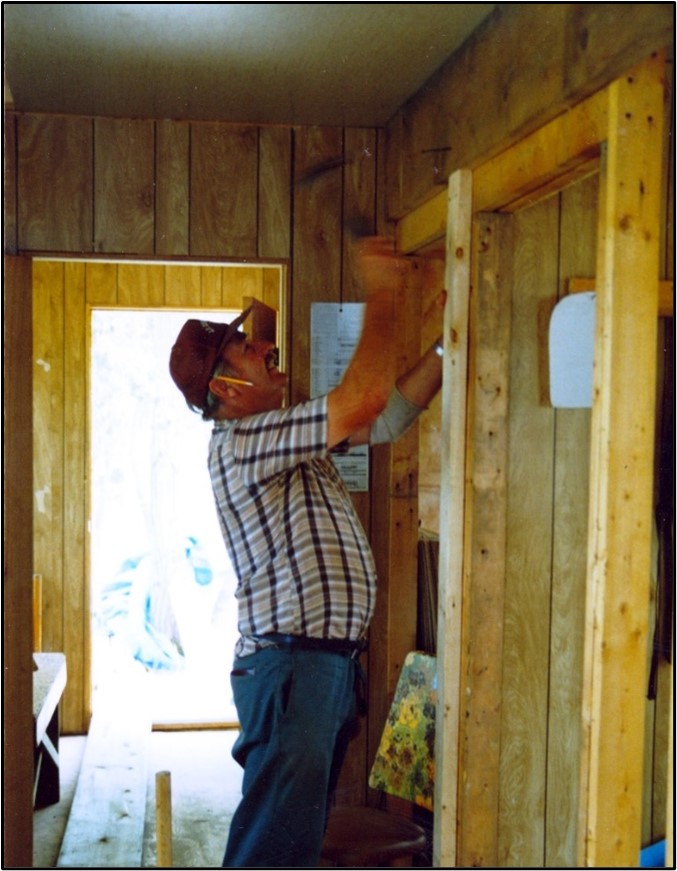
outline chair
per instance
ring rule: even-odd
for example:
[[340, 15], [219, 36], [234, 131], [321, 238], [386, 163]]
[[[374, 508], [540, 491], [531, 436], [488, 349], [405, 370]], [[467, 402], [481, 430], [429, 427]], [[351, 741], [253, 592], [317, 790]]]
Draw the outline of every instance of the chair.
[[[430, 811], [433, 807], [434, 765], [434, 734], [437, 687], [435, 657], [413, 651], [406, 657], [369, 778], [370, 787], [407, 800]], [[425, 854], [428, 847], [428, 836], [423, 828], [408, 818], [375, 808], [358, 806], [337, 806], [332, 810], [321, 854], [323, 862], [334, 866], [363, 868], [387, 866], [399, 859]]]

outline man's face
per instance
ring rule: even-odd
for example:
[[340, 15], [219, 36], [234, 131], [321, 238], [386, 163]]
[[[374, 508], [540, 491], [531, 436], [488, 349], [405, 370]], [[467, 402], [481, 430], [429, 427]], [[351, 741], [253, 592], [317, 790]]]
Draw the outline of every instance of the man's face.
[[245, 385], [232, 385], [229, 398], [237, 409], [239, 416], [280, 408], [282, 404], [288, 377], [279, 371], [277, 348], [269, 341], [248, 339], [244, 334], [238, 334], [229, 343], [223, 353], [223, 357], [229, 368], [237, 378], [249, 383]]

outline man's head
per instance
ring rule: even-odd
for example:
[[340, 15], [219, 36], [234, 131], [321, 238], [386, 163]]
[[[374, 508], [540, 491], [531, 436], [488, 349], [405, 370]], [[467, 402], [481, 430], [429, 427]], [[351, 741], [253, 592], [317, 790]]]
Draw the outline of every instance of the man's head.
[[191, 409], [202, 414], [204, 420], [219, 416], [236, 417], [280, 406], [286, 377], [277, 371], [277, 353], [271, 342], [249, 340], [239, 329], [249, 313], [248, 309], [229, 324], [191, 319], [184, 324], [171, 351], [169, 367], [171, 376]]
[[229, 324], [195, 319], [187, 320], [180, 332], [171, 351], [169, 364], [170, 374], [191, 409], [204, 415], [208, 411], [209, 385], [215, 371], [222, 359], [223, 351], [236, 334], [249, 313], [249, 308]]

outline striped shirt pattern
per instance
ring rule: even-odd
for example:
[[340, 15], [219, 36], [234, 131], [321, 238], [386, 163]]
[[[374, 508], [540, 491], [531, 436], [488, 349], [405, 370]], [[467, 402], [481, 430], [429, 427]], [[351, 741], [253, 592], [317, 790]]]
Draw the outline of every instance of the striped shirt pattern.
[[218, 421], [214, 426], [209, 449], [209, 469], [223, 538], [237, 576], [238, 624], [240, 635], [235, 651], [238, 656], [248, 655], [260, 647], [251, 636], [275, 632], [319, 638], [360, 639], [365, 635], [375, 604], [376, 572], [369, 544], [344, 484], [326, 450], [327, 426], [326, 396], [303, 403], [233, 421]]

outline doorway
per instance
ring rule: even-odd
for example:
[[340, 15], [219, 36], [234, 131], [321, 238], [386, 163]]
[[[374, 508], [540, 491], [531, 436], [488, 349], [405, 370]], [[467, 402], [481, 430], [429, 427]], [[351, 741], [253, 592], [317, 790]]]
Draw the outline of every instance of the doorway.
[[[65, 652], [69, 675], [62, 706], [62, 734], [86, 734], [92, 711], [93, 681], [98, 664], [93, 661], [92, 613], [93, 608], [91, 539], [94, 529], [91, 500], [96, 497], [90, 453], [100, 435], [91, 433], [91, 399], [90, 344], [93, 312], [149, 311], [153, 318], [175, 314], [181, 323], [188, 313], [212, 313], [215, 320], [225, 320], [255, 297], [278, 312], [278, 343], [285, 360], [287, 274], [285, 264], [174, 263], [97, 260], [33, 259], [33, 408], [34, 430], [33, 473], [34, 477], [33, 552], [34, 571], [42, 580], [42, 649]], [[167, 339], [160, 341], [159, 327], [144, 339], [130, 326], [116, 342], [130, 362], [145, 349], [152, 358], [132, 365], [154, 390], [139, 411], [118, 413], [114, 450], [130, 452], [130, 440], [139, 430], [138, 420], [154, 416], [161, 383], [167, 384], [181, 425], [196, 425], [206, 440], [210, 427], [188, 411], [168, 374], [169, 350], [179, 328], [172, 325]], [[152, 442], [139, 436], [132, 441], [147, 452], [135, 470], [139, 491], [127, 511], [124, 537], [111, 521], [114, 542], [98, 561], [99, 584], [131, 588], [125, 569], [142, 572], [148, 564], [146, 544], [140, 542], [139, 511], [145, 509], [144, 525], [150, 526], [146, 493], [150, 474], [171, 494], [172, 476], [148, 463]], [[188, 531], [186, 562], [200, 571], [204, 534]], [[169, 655], [180, 655], [178, 636], [170, 632]], [[161, 443], [174, 437], [174, 424], [167, 424], [160, 436]], [[194, 449], [195, 461], [206, 463], [205, 447]], [[105, 380], [127, 362], [108, 364]], [[204, 500], [206, 512], [212, 507], [210, 491]], [[181, 704], [181, 719], [193, 717]], [[232, 647], [228, 641], [225, 659], [231, 661]], [[131, 661], [146, 671], [146, 667], [132, 656]], [[106, 463], [113, 466], [113, 448]], [[104, 380], [104, 393], [113, 388]], [[214, 677], [209, 693], [216, 694]], [[229, 684], [224, 693], [230, 702]], [[180, 671], [186, 683], [188, 672]]]
[[[129, 670], [138, 672], [155, 725], [230, 723], [236, 721], [228, 678], [237, 622], [234, 594], [236, 582], [219, 530], [206, 463], [211, 427], [189, 409], [159, 361], [168, 360], [168, 350], [190, 312], [123, 309], [92, 309], [91, 316], [90, 377], [91, 438], [91, 592], [92, 674], [94, 693], [104, 692], [108, 681]], [[200, 312], [202, 318], [229, 321], [238, 312]]]

